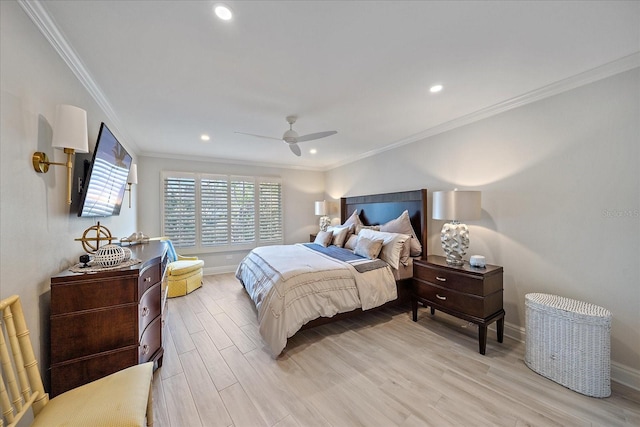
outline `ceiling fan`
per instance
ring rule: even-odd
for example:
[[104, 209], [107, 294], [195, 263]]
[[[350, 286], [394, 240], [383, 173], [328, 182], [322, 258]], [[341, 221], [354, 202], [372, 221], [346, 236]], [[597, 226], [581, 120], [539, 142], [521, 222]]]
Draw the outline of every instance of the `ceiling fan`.
[[301, 156], [301, 151], [297, 143], [300, 142], [315, 140], [336, 134], [338, 131], [328, 131], [320, 132], [299, 136], [297, 132], [292, 129], [292, 125], [296, 122], [297, 116], [286, 116], [286, 121], [290, 124], [290, 129], [285, 132], [281, 138], [253, 134], [242, 132], [236, 132], [234, 133], [269, 139], [278, 140], [283, 141], [288, 144], [291, 151], [297, 156]]

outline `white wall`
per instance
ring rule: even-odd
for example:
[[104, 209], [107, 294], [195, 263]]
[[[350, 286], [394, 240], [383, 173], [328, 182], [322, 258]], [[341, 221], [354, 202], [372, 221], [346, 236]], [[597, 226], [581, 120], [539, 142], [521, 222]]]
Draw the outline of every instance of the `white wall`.
[[[65, 161], [64, 152], [51, 148], [53, 114], [58, 103], [74, 104], [88, 111], [89, 149], [93, 149], [101, 121], [105, 120], [105, 115], [18, 5], [14, 2], [0, 1], [0, 86], [1, 90], [0, 103], [0, 298], [18, 294], [22, 300], [36, 355], [43, 373], [48, 369], [48, 293], [51, 277], [74, 263], [83, 252], [81, 244], [75, 241], [95, 221], [71, 216], [66, 201], [66, 168], [53, 165], [47, 174], [36, 174], [30, 162], [34, 151], [46, 151], [51, 161]], [[108, 227], [116, 237], [127, 234], [136, 228], [134, 211], [123, 207], [120, 217], [104, 219], [101, 223]]]
[[[138, 166], [138, 221], [143, 232], [151, 236], [159, 236], [161, 232], [161, 194], [162, 188], [161, 171], [182, 171], [207, 173], [281, 177], [283, 186], [283, 217], [284, 239], [286, 244], [309, 241], [309, 233], [315, 233], [318, 229], [318, 219], [314, 214], [314, 201], [324, 199], [324, 172], [319, 172], [269, 167], [254, 165], [246, 165], [207, 161], [197, 161], [160, 158], [140, 156]], [[210, 273], [234, 271], [238, 264], [249, 251], [237, 251], [195, 254], [205, 261], [205, 273]], [[179, 251], [184, 255], [190, 252]]]
[[[629, 71], [369, 158], [331, 170], [326, 175], [326, 192], [333, 197], [426, 188], [432, 191], [453, 189], [482, 190], [482, 220], [470, 222], [471, 242], [469, 253], [486, 255], [487, 262], [504, 266], [504, 299], [506, 318], [512, 333], [524, 326], [524, 295], [531, 292], [547, 292], [601, 305], [612, 312], [612, 359], [617, 380], [636, 381], [635, 387], [640, 388], [640, 238], [640, 68]], [[429, 253], [443, 255], [438, 233], [444, 222], [431, 220]]]

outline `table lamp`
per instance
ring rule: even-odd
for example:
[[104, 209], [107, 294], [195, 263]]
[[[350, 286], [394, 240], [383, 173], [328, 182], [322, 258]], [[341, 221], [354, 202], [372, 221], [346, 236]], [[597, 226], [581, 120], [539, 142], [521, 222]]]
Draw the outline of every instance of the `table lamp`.
[[441, 232], [441, 240], [442, 246], [446, 255], [446, 260], [449, 265], [459, 266], [464, 264], [463, 258], [469, 246], [469, 230], [466, 224], [459, 222], [462, 220], [476, 220], [481, 218], [481, 191], [458, 191], [457, 189], [453, 191], [438, 191], [433, 193], [433, 213], [432, 218], [435, 220], [451, 220], [443, 225]]

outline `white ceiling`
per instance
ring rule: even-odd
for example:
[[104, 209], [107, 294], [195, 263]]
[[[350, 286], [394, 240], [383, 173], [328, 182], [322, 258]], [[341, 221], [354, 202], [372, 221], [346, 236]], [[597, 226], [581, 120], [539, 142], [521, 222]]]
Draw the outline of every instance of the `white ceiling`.
[[[451, 2], [421, 1], [228, 1], [235, 15], [230, 22], [219, 21], [212, 12], [214, 1], [55, 1], [22, 6], [35, 12], [59, 41], [109, 116], [91, 119], [106, 122], [138, 154], [215, 158], [314, 169], [326, 169], [416, 139], [482, 114], [504, 108], [567, 79], [630, 55], [636, 67], [640, 43], [640, 2], [602, 1], [461, 1]], [[339, 133], [324, 139], [300, 143], [303, 157], [295, 157], [283, 142], [238, 135], [237, 131], [280, 137], [288, 127], [284, 116], [299, 115], [294, 127], [300, 135], [333, 129]], [[442, 82], [444, 91], [430, 95], [428, 88]], [[208, 143], [199, 140], [202, 132], [212, 136]], [[308, 154], [315, 147], [318, 154]]]

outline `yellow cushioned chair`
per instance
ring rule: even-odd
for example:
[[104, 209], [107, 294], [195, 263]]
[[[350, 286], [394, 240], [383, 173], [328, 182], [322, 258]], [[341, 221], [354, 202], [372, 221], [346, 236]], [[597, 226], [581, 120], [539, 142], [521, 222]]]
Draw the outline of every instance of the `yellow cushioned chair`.
[[32, 426], [42, 427], [69, 426], [115, 427], [122, 426], [145, 426], [145, 419], [147, 426], [153, 426], [152, 390], [153, 362], [134, 366], [68, 391], [50, 400], [48, 394], [44, 390], [37, 363], [35, 359], [19, 297], [15, 295], [0, 301], [0, 312], [4, 321], [0, 330], [0, 360], [2, 364], [2, 370], [0, 374], [0, 404], [2, 411], [1, 425], [15, 426], [29, 409], [33, 411], [34, 421]]
[[186, 257], [178, 255], [178, 260], [168, 263], [166, 271], [166, 280], [168, 288], [168, 292], [167, 296], [171, 298], [179, 296], [183, 296], [202, 286], [202, 282], [204, 262], [196, 257]]
[[170, 239], [164, 236], [151, 239], [154, 240], [161, 240], [167, 244], [167, 258], [168, 262], [163, 283], [163, 288], [168, 287], [167, 296], [171, 298], [185, 295], [201, 287], [203, 274], [204, 261], [200, 260], [196, 257], [182, 256], [177, 253]]

